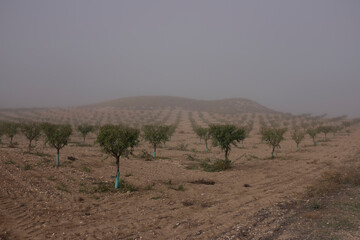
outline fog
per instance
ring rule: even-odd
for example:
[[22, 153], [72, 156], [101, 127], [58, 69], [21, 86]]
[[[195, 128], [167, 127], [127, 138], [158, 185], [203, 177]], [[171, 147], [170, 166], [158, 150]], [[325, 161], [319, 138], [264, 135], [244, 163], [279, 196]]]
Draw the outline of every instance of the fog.
[[344, 0], [258, 1], [254, 0], [242, 1], [178, 0], [127, 1], [65, 0], [57, 1], [41, 0], [0, 0], [0, 108], [78, 106], [122, 97], [142, 95], [159, 95], [178, 96], [202, 99], [216, 99], [238, 97], [249, 98], [275, 110], [297, 114], [302, 113], [360, 116], [360, 4], [359, 0]]

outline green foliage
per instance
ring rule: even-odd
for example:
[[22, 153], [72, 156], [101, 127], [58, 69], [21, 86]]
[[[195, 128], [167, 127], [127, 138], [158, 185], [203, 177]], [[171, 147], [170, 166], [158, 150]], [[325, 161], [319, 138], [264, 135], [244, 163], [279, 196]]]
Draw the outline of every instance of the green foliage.
[[22, 132], [29, 141], [29, 152], [31, 149], [31, 144], [33, 140], [38, 140], [41, 135], [42, 126], [38, 123], [30, 122], [28, 123], [22, 123], [20, 127]]
[[31, 170], [32, 168], [33, 167], [29, 164], [27, 164], [24, 166], [24, 170]]
[[126, 181], [122, 179], [120, 179], [119, 184], [118, 190], [114, 189], [114, 188], [112, 183], [108, 182], [101, 181], [92, 183], [93, 184], [80, 184], [79, 191], [81, 193], [91, 194], [98, 193], [104, 193], [120, 191], [121, 192], [133, 192], [138, 190], [139, 189]]
[[115, 185], [115, 188], [121, 188], [121, 180], [119, 183], [119, 178], [120, 174], [119, 169], [119, 161], [121, 156], [127, 157], [133, 153], [134, 148], [139, 142], [139, 138], [140, 130], [121, 125], [106, 125], [101, 127], [97, 137], [97, 141], [104, 152], [116, 158], [117, 173]]
[[291, 137], [295, 142], [297, 145], [297, 150], [299, 150], [299, 145], [301, 141], [305, 138], [305, 133], [298, 128], [294, 128], [293, 133], [292, 131]]
[[18, 135], [19, 124], [14, 122], [4, 122], [2, 125], [2, 131], [4, 134], [5, 135], [10, 138], [10, 146], [13, 146], [13, 138], [17, 133]]
[[82, 124], [78, 126], [77, 129], [82, 135], [83, 137], [83, 142], [85, 145], [85, 139], [88, 133], [93, 132], [95, 129], [95, 127], [91, 125], [86, 124]]
[[310, 135], [309, 136], [313, 139], [314, 145], [315, 147], [317, 144], [316, 140], [316, 136], [318, 133], [318, 128], [310, 128], [308, 129], [307, 129], [306, 133]]
[[210, 130], [210, 128], [195, 127], [194, 132], [198, 135], [200, 139], [203, 139], [205, 143], [206, 151], [208, 151], [208, 141], [211, 137]]
[[67, 145], [71, 134], [72, 134], [72, 129], [70, 125], [58, 125], [47, 123], [43, 124], [42, 123], [42, 128], [45, 134], [46, 138], [46, 143], [47, 143], [52, 147], [56, 148], [59, 154], [59, 150], [63, 148], [63, 147]]
[[200, 163], [200, 166], [204, 171], [209, 172], [218, 172], [226, 170], [230, 168], [231, 168], [231, 161], [229, 160], [225, 160], [217, 159], [215, 162], [211, 163], [209, 159], [207, 160], [205, 160]]
[[238, 143], [244, 139], [246, 134], [244, 128], [239, 128], [233, 125], [211, 125], [209, 131], [213, 141], [213, 145], [215, 146], [219, 146], [221, 150], [225, 152], [225, 160], [226, 162], [228, 160], [228, 156], [231, 150], [232, 145], [237, 147], [237, 143]]
[[273, 159], [274, 155], [275, 148], [280, 148], [280, 142], [284, 140], [284, 136], [283, 136], [287, 130], [287, 128], [279, 128], [269, 127], [263, 126], [260, 132], [262, 136], [262, 140], [269, 145], [272, 146], [272, 157]]
[[111, 155], [117, 159], [121, 156], [127, 157], [133, 153], [134, 148], [139, 142], [138, 138], [140, 133], [138, 129], [136, 129], [120, 125], [105, 125], [100, 128], [100, 130], [96, 140], [105, 153]]
[[324, 133], [324, 137], [326, 141], [326, 138], [327, 134], [331, 132], [332, 130], [332, 126], [319, 126], [317, 129], [319, 133]]
[[143, 137], [144, 139], [154, 146], [154, 156], [155, 158], [156, 149], [157, 145], [161, 143], [165, 143], [164, 144], [170, 139], [172, 133], [172, 129], [174, 129], [169, 126], [163, 125], [145, 125], [143, 128], [143, 133], [144, 131]]

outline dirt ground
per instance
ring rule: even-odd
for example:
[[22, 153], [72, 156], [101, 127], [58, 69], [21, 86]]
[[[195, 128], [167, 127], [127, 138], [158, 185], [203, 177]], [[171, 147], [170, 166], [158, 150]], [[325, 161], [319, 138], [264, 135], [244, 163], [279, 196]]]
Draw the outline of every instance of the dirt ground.
[[[288, 132], [281, 149], [277, 150], [275, 159], [269, 159], [271, 151], [270, 147], [261, 142], [257, 122], [249, 138], [246, 139], [242, 148], [233, 148], [230, 155], [233, 165], [231, 169], [221, 172], [207, 172], [194, 167], [198, 160], [223, 158], [223, 154], [219, 149], [214, 147], [207, 153], [203, 144], [192, 131], [188, 113], [184, 111], [181, 116], [180, 124], [171, 140], [164, 146], [158, 149], [158, 159], [146, 161], [140, 157], [143, 150], [152, 153], [151, 145], [142, 141], [130, 159], [121, 159], [120, 166], [121, 178], [136, 187], [138, 191], [117, 192], [88, 190], [99, 182], [113, 185], [116, 170], [113, 158], [106, 156], [94, 142], [96, 136], [93, 134], [88, 137], [86, 146], [81, 146], [81, 138], [78, 133], [73, 136], [70, 144], [60, 151], [60, 168], [55, 167], [55, 150], [44, 145], [42, 140], [38, 141], [34, 149], [28, 153], [26, 140], [22, 135], [15, 136], [16, 146], [12, 148], [7, 147], [7, 138], [3, 137], [0, 152], [0, 239], [171, 239], [291, 239], [291, 233], [285, 232], [275, 235], [273, 231], [285, 224], [281, 219], [283, 215], [281, 211], [283, 204], [291, 204], [325, 171], [342, 165], [359, 153], [360, 139], [360, 128], [353, 128], [351, 134], [339, 134], [335, 137], [329, 135], [329, 140], [321, 142], [315, 147], [308, 135], [301, 144], [301, 151], [296, 152], [296, 147]], [[272, 221], [257, 225], [251, 236], [243, 232], [243, 226], [254, 226], [268, 209], [274, 209], [271, 213]], [[201, 119], [209, 119], [209, 121], [222, 120], [221, 116], [217, 116], [213, 119], [211, 115], [200, 116], [194, 112], [194, 119], [200, 124], [205, 124]], [[175, 111], [169, 121], [175, 120]], [[73, 156], [76, 160], [68, 160], [69, 156]]]

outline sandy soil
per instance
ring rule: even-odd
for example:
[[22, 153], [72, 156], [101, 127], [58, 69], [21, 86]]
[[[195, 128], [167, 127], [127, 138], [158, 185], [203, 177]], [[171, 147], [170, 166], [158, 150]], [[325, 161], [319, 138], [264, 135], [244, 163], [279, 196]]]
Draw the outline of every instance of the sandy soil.
[[[136, 148], [135, 157], [120, 160], [120, 170], [122, 178], [137, 187], [139, 191], [122, 193], [118, 192], [85, 193], [80, 189], [95, 181], [113, 182], [115, 173], [114, 160], [101, 152], [99, 146], [79, 146], [80, 136], [76, 135], [72, 137], [72, 142], [60, 152], [61, 167], [55, 168], [55, 150], [44, 146], [42, 141], [38, 142], [32, 153], [27, 152], [25, 138], [17, 135], [14, 140], [19, 143], [13, 149], [2, 143], [0, 150], [0, 239], [229, 239], [228, 233], [236, 226], [244, 225], [254, 220], [262, 209], [269, 208], [283, 202], [292, 201], [324, 171], [342, 164], [359, 153], [360, 139], [360, 129], [354, 129], [350, 135], [340, 134], [314, 147], [308, 136], [301, 145], [303, 150], [296, 152], [296, 146], [288, 133], [281, 149], [276, 152], [276, 159], [269, 159], [271, 148], [260, 141], [260, 136], [257, 132], [258, 123], [246, 141], [244, 148], [234, 148], [230, 155], [233, 165], [232, 169], [222, 172], [211, 173], [198, 169], [189, 169], [195, 162], [190, 159], [223, 158], [223, 154], [218, 148], [212, 148], [210, 153], [205, 153], [205, 147], [193, 133], [187, 112], [182, 112], [180, 124], [170, 142], [158, 150], [159, 159], [146, 161], [138, 157], [142, 150], [151, 151], [149, 144], [143, 142]], [[222, 116], [213, 116], [204, 114], [203, 118], [209, 118], [212, 122], [221, 121]], [[190, 183], [202, 179], [216, 183], [212, 185]], [[205, 124], [197, 112], [192, 115], [199, 124]], [[95, 135], [90, 135], [86, 142], [91, 144], [95, 141]], [[169, 123], [176, 118], [176, 110], [169, 119]], [[68, 155], [75, 157], [75, 161], [67, 160]], [[260, 239], [262, 232], [252, 238]], [[161, 116], [166, 116], [166, 112], [162, 112]], [[3, 142], [8, 141], [3, 136]]]

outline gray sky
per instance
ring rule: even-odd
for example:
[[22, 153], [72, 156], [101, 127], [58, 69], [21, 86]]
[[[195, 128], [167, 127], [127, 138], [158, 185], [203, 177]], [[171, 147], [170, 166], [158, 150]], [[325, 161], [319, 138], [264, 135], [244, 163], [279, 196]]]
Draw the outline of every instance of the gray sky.
[[19, 107], [74, 106], [129, 96], [144, 95], [170, 95], [206, 99], [241, 97], [249, 98], [276, 110], [295, 113], [327, 113], [331, 115], [347, 114], [356, 117], [360, 117], [360, 0], [262, 0], [235, 1], [187, 0], [118, 1], [76, 0], [0, 0], [0, 108]]

